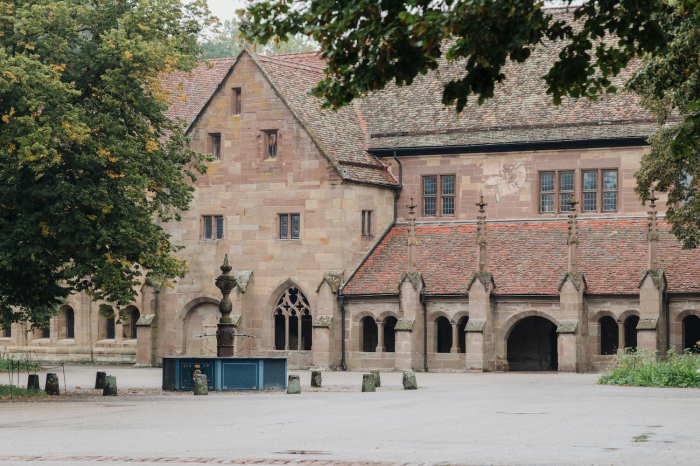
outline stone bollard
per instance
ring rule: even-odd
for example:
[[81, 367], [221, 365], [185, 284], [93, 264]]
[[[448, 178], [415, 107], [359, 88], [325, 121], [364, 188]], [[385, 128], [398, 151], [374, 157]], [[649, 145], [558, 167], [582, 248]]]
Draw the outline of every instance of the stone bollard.
[[414, 390], [418, 388], [417, 385], [415, 374], [413, 371], [404, 371], [403, 374], [403, 386], [405, 390]]
[[36, 390], [40, 390], [40, 386], [39, 377], [37, 374], [29, 374], [28, 379], [27, 389], [29, 390], [33, 389]]
[[103, 396], [118, 396], [117, 387], [116, 376], [105, 376], [105, 382], [103, 392]]
[[373, 370], [369, 372], [371, 372], [375, 378], [375, 387], [380, 387], [381, 385], [380, 374], [378, 370]]
[[206, 374], [197, 374], [195, 378], [194, 385], [194, 395], [208, 395], [208, 383]]
[[370, 373], [371, 374], [363, 374], [362, 387], [362, 392], [374, 392], [376, 391], [375, 384], [375, 379], [374, 375]]
[[59, 384], [59, 380], [56, 373], [48, 373], [46, 379], [45, 390], [48, 395], [60, 395]]
[[300, 379], [298, 375], [289, 375], [288, 378], [288, 382], [287, 393], [290, 394], [300, 394], [301, 392], [301, 388]]
[[311, 376], [311, 387], [321, 387], [322, 385], [322, 376], [320, 371], [312, 371]]
[[105, 385], [105, 381], [106, 373], [99, 370], [96, 374], [95, 389], [104, 389]]

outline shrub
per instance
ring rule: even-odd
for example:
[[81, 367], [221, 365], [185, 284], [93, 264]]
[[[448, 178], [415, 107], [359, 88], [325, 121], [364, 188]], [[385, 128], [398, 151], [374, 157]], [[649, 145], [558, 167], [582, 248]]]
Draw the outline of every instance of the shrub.
[[687, 351], [682, 354], [676, 354], [673, 349], [669, 350], [665, 359], [658, 358], [658, 351], [651, 355], [646, 349], [636, 352], [629, 348], [624, 350], [619, 350], [614, 359], [610, 370], [599, 378], [598, 384], [638, 386], [669, 387], [700, 387], [700, 355]]
[[15, 397], [30, 397], [47, 396], [46, 392], [43, 390], [29, 389], [13, 386], [0, 384], [0, 398], [5, 397], [10, 397], [11, 393]]
[[11, 368], [14, 371], [42, 370], [43, 369], [39, 363], [35, 361], [30, 361], [26, 359], [15, 359], [9, 356], [5, 355], [0, 355], [0, 372], [10, 372]]

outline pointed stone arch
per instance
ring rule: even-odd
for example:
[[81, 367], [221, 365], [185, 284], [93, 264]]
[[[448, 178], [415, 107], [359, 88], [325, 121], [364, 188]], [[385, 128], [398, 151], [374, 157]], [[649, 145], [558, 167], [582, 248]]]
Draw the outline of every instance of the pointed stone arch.
[[312, 347], [313, 329], [312, 331], [314, 309], [308, 293], [304, 287], [292, 278], [288, 277], [280, 282], [270, 294], [265, 309], [269, 316], [271, 323], [271, 333], [272, 349], [277, 350], [294, 350], [309, 351]]

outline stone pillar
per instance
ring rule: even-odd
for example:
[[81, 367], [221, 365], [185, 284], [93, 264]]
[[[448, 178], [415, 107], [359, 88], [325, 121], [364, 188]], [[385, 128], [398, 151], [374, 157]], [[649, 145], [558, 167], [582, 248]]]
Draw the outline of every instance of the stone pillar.
[[412, 274], [404, 273], [399, 283], [399, 294], [400, 316], [395, 328], [396, 341], [395, 358], [395, 369], [400, 370], [423, 370], [423, 308], [420, 297], [421, 292], [424, 287], [422, 275], [417, 272]]
[[153, 334], [151, 326], [152, 323], [155, 319], [155, 315], [152, 314], [148, 315], [142, 315], [136, 324], [137, 332], [137, 345], [136, 364], [142, 366], [152, 366], [154, 363], [152, 359], [153, 351]]
[[459, 339], [458, 330], [459, 326], [458, 323], [452, 323], [452, 342], [451, 353], [459, 353]]
[[[467, 371], [480, 371], [487, 370], [492, 371], [496, 369], [496, 361], [493, 332], [493, 311], [491, 305], [491, 296], [494, 286], [493, 278], [491, 272], [473, 272], [468, 285], [470, 317], [467, 323], [465, 339], [466, 339], [466, 355], [465, 362]], [[503, 355], [502, 359], [507, 362], [507, 355]]]
[[216, 280], [215, 284], [222, 293], [222, 299], [219, 304], [219, 310], [221, 314], [220, 321], [217, 326], [217, 357], [233, 357], [235, 353], [234, 338], [236, 331], [236, 326], [231, 315], [233, 305], [230, 297], [230, 293], [236, 285], [236, 279], [230, 273], [233, 268], [229, 265], [227, 254], [225, 254], [224, 263], [220, 268], [222, 273]]
[[[237, 333], [250, 334], [256, 334], [260, 331], [255, 328], [253, 320], [253, 291], [246, 291], [253, 288], [253, 270], [235, 270], [233, 274], [236, 284], [231, 294], [233, 319], [238, 320]], [[251, 339], [246, 343], [246, 338], [238, 338], [236, 344], [236, 356], [252, 356], [254, 351], [260, 351], [259, 340]], [[257, 337], [262, 341], [262, 335], [258, 334]]]
[[377, 322], [376, 322], [378, 330], [378, 341], [376, 349], [377, 354], [378, 353], [382, 353], [386, 351], [386, 349], [384, 343], [384, 323], [379, 321]]
[[650, 200], [650, 208], [647, 227], [647, 268], [643, 270], [638, 284], [640, 300], [640, 320], [637, 326], [637, 341], [639, 349], [648, 351], [651, 356], [656, 351], [664, 351], [668, 345], [666, 338], [666, 332], [658, 330], [666, 328], [666, 316], [664, 310], [664, 291], [666, 287], [666, 282], [663, 270], [659, 268], [658, 245], [660, 238], [657, 222], [657, 214], [655, 201], [659, 199], [654, 196], [653, 189], [646, 200]]
[[559, 287], [560, 299], [560, 311], [561, 319], [557, 330], [558, 372], [588, 372], [587, 347], [587, 314], [584, 303], [585, 278], [581, 272], [569, 272], [563, 274]]
[[325, 270], [317, 289], [317, 313], [312, 325], [313, 329], [313, 366], [322, 369], [327, 369], [340, 366], [340, 350], [339, 346], [341, 326], [343, 324], [337, 299], [337, 294], [343, 279], [344, 270]]

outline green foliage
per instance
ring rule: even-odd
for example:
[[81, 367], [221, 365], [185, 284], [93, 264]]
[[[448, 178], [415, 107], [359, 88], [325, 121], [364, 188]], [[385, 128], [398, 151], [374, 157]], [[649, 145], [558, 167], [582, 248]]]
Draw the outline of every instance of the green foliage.
[[0, 397], [10, 397], [11, 395], [14, 397], [36, 397], [47, 396], [47, 393], [43, 390], [29, 389], [13, 386], [0, 384]]
[[657, 353], [651, 355], [645, 350], [635, 352], [629, 348], [624, 351], [620, 350], [614, 358], [612, 369], [607, 373], [601, 376], [598, 381], [599, 384], [616, 385], [667, 387], [687, 387], [700, 388], [700, 355], [688, 351], [683, 354], [676, 354], [672, 349], [668, 352], [665, 360], [660, 360]]
[[38, 362], [34, 361], [30, 361], [26, 359], [12, 358], [7, 355], [0, 355], [0, 372], [20, 371], [26, 371], [43, 370], [42, 366]]
[[[649, 111], [655, 114], [661, 127], [650, 138], [651, 152], [643, 157], [639, 171], [635, 175], [637, 180], [636, 193], [644, 200], [651, 188], [668, 193], [669, 201], [665, 219], [672, 225], [672, 233], [682, 242], [684, 249], [695, 248], [700, 244], [700, 198], [697, 194], [700, 181], [700, 153], [697, 141], [700, 136], [700, 114], [698, 106], [700, 99], [700, 64], [697, 59], [700, 48], [700, 9], [694, 15], [689, 12], [689, 3], [664, 3], [663, 11], [657, 16], [668, 37], [668, 52], [662, 56], [645, 58], [643, 68], [628, 82], [628, 88], [642, 97], [642, 104]], [[668, 121], [673, 115], [684, 117], [684, 121], [678, 122]]]
[[475, 93], [480, 104], [493, 96], [495, 85], [505, 79], [503, 69], [508, 61], [522, 62], [528, 59], [535, 47], [545, 41], [560, 41], [561, 49], [557, 60], [543, 78], [555, 104], [559, 104], [563, 96], [596, 98], [600, 93], [616, 91], [610, 80], [634, 58], [648, 53], [657, 54], [665, 47], [665, 35], [653, 16], [660, 11], [660, 0], [602, 0], [584, 3], [574, 9], [577, 26], [554, 20], [542, 10], [544, 2], [535, 0], [476, 0], [467, 2], [451, 0], [359, 0], [339, 3], [333, 0], [306, 2], [291, 0], [263, 0], [250, 4], [238, 14], [250, 18], [250, 27], [242, 34], [261, 43], [301, 34], [311, 37], [318, 43], [327, 62], [326, 76], [311, 92], [324, 100], [324, 107], [336, 109], [367, 93], [384, 88], [387, 84], [410, 85], [416, 76], [438, 68], [438, 59], [445, 53], [445, 59], [464, 63], [464, 76], [447, 83], [443, 91], [443, 104], [456, 106], [456, 112], [462, 111], [469, 97]]
[[[240, 31], [239, 27], [241, 22], [239, 18], [234, 18], [225, 21], [220, 31], [210, 40], [203, 42], [202, 45], [206, 57], [210, 59], [236, 57], [243, 48], [244, 40], [240, 38]], [[317, 50], [317, 44], [306, 37], [301, 35], [287, 37], [285, 41], [280, 41], [277, 43], [270, 43], [263, 45], [256, 45], [256, 51], [261, 54], [270, 55], [286, 53], [293, 53]]]
[[0, 0], [0, 199], [0, 327], [18, 321], [28, 321], [39, 328], [69, 294], [82, 291], [121, 309], [136, 298], [136, 288], [149, 275], [172, 280], [187, 273], [187, 264], [172, 253], [178, 251], [160, 224], [180, 217], [192, 198], [193, 187], [186, 181], [205, 169], [206, 156], [189, 150], [181, 121], [175, 122], [165, 117], [170, 93], [161, 86], [161, 74], [194, 69], [203, 52], [196, 40], [204, 24], [212, 23], [204, 0], [183, 3], [179, 0]]

